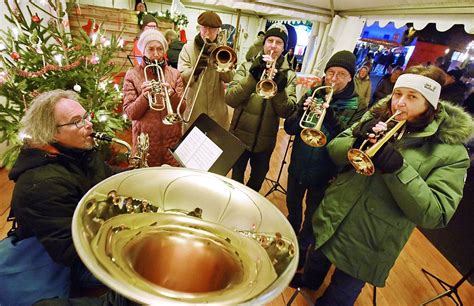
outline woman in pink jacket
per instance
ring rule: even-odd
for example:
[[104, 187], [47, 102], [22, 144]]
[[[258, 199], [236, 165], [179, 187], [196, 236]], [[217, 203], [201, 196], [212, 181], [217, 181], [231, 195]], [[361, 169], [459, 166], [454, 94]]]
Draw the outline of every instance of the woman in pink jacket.
[[[155, 69], [147, 69], [147, 74], [148, 82], [145, 81], [144, 67], [149, 64], [157, 62], [164, 72], [165, 83], [174, 112], [176, 112], [179, 103], [183, 94], [183, 82], [178, 70], [170, 66], [168, 66], [164, 57], [168, 49], [168, 45], [164, 36], [158, 30], [150, 29], [145, 31], [141, 34], [138, 42], [138, 46], [143, 55], [143, 63], [130, 69], [126, 74], [123, 88], [124, 94], [124, 112], [132, 122], [133, 148], [134, 152], [136, 151], [137, 141], [137, 136], [142, 132], [149, 134], [149, 147], [148, 166], [159, 166], [163, 164], [168, 164], [174, 166], [178, 166], [177, 162], [167, 150], [176, 144], [182, 135], [182, 124], [180, 123], [169, 125], [164, 124], [163, 119], [168, 115], [166, 108], [163, 110], [156, 110], [149, 107], [148, 95], [151, 89], [151, 84], [150, 80], [157, 80], [157, 75]], [[158, 103], [164, 103], [162, 96], [156, 95]], [[184, 111], [186, 103], [182, 103], [180, 110], [181, 115]]]

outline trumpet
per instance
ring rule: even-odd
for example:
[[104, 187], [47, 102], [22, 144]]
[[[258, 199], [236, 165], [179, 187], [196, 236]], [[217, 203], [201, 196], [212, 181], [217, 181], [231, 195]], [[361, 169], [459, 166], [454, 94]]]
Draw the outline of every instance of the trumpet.
[[[371, 159], [374, 158], [373, 157], [391, 137], [395, 135], [400, 128], [405, 127], [406, 120], [396, 121], [395, 117], [401, 113], [398, 109], [393, 115], [384, 122], [387, 124], [392, 121], [397, 122], [393, 128], [388, 131], [375, 143], [367, 149], [363, 149], [369, 140], [368, 139], [364, 140], [360, 147], [358, 149], [354, 148], [350, 149], [347, 154], [348, 158], [350, 162], [356, 170], [356, 172], [363, 175], [370, 176], [375, 173], [375, 167]], [[401, 139], [404, 129], [398, 136], [397, 139]]]
[[[261, 77], [260, 81], [256, 85], [256, 91], [257, 95], [265, 99], [269, 99], [275, 96], [277, 91], [277, 86], [273, 79], [275, 72], [276, 63], [276, 59], [266, 62], [266, 68]], [[270, 52], [270, 56], [272, 56], [273, 50]]]
[[[330, 86], [322, 86], [316, 89], [313, 93], [311, 97], [313, 101], [304, 113], [300, 121], [300, 127], [303, 129], [300, 133], [301, 139], [308, 145], [314, 147], [320, 147], [324, 146], [327, 142], [327, 138], [325, 134], [321, 131], [323, 121], [326, 114], [326, 108], [322, 107], [323, 103], [331, 101], [334, 90], [333, 84]], [[325, 94], [326, 101], [322, 100], [320, 104], [314, 101], [316, 93], [321, 90], [329, 90], [329, 93]]]
[[[150, 92], [148, 94], [149, 107], [154, 110], [159, 111], [166, 109], [167, 115], [163, 118], [162, 122], [166, 125], [170, 125], [178, 123], [184, 120], [183, 119], [180, 113], [179, 115], [179, 110], [184, 99], [181, 99], [178, 105], [176, 113], [175, 111], [174, 113], [169, 96], [167, 87], [163, 85], [165, 81], [164, 71], [157, 62], [155, 59], [155, 63], [148, 65], [144, 67], [144, 74], [146, 82], [150, 82], [152, 87]], [[147, 74], [147, 69], [154, 69], [157, 73], [157, 80], [149, 80]], [[160, 96], [164, 99], [160, 99], [159, 95]]]
[[214, 49], [211, 53], [209, 59], [209, 63], [216, 67], [217, 72], [226, 72], [230, 71], [235, 67], [237, 60], [237, 56], [235, 51], [231, 47], [227, 46], [227, 30], [223, 30], [219, 33], [218, 42], [219, 46]]

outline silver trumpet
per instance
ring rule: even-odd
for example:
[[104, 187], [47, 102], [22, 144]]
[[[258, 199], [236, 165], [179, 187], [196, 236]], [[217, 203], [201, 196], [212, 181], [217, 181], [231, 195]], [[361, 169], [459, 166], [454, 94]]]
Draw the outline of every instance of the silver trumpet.
[[[167, 125], [175, 124], [183, 121], [182, 115], [178, 112], [184, 99], [181, 99], [175, 113], [172, 107], [167, 87], [162, 84], [166, 82], [163, 70], [155, 59], [155, 63], [144, 66], [144, 71], [145, 81], [151, 83], [151, 90], [148, 94], [149, 107], [154, 110], [161, 111], [166, 109], [167, 115], [163, 118], [162, 122]], [[149, 80], [147, 74], [147, 69], [154, 69], [157, 73], [157, 80]]]

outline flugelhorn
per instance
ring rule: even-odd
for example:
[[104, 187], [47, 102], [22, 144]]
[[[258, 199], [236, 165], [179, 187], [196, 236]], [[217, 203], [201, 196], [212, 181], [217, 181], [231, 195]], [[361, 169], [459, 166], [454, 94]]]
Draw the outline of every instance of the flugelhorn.
[[[175, 124], [184, 120], [179, 112], [183, 99], [181, 99], [178, 105], [176, 112], [173, 110], [169, 96], [167, 87], [162, 83], [166, 82], [163, 70], [155, 59], [155, 63], [144, 66], [144, 74], [146, 82], [150, 82], [152, 87], [148, 95], [149, 107], [154, 110], [161, 111], [166, 109], [167, 115], [163, 118], [162, 122], [167, 125]], [[155, 69], [157, 76], [157, 80], [148, 80], [147, 69]]]
[[[269, 99], [275, 96], [277, 91], [277, 84], [273, 80], [275, 72], [276, 63], [277, 59], [273, 59], [266, 62], [266, 68], [262, 74], [260, 79], [256, 86], [256, 91], [257, 95], [265, 99]], [[273, 50], [270, 51], [270, 57], [272, 56]]]
[[151, 305], [172, 304], [263, 305], [279, 295], [286, 288], [296, 271], [298, 254], [297, 238], [285, 216], [266, 198], [247, 187], [230, 179], [207, 172], [183, 168], [163, 167], [153, 167], [122, 172], [97, 184], [82, 198], [75, 211], [72, 223], [72, 234], [76, 250], [83, 263], [102, 283], [123, 296], [140, 304]]
[[[321, 130], [323, 121], [327, 111], [323, 104], [326, 103], [330, 103], [334, 91], [334, 87], [332, 86], [322, 86], [316, 89], [311, 96], [312, 102], [305, 111], [300, 121], [300, 127], [303, 129], [300, 133], [301, 138], [304, 142], [310, 146], [315, 147], [321, 147], [325, 145], [327, 141], [327, 137]], [[323, 99], [319, 103], [315, 99], [315, 94], [321, 90], [329, 90], [329, 93], [325, 94]]]
[[99, 132], [91, 133], [91, 137], [95, 138], [95, 139], [104, 141], [109, 142], [113, 142], [123, 146], [127, 149], [127, 160], [130, 166], [137, 168], [141, 168], [148, 167], [147, 161], [149, 146], [149, 135], [142, 132], [137, 137], [137, 152], [132, 156], [132, 149], [129, 143], [121, 139], [113, 137], [104, 133]]
[[[373, 156], [377, 153], [390, 138], [395, 135], [399, 129], [405, 126], [406, 120], [398, 121], [394, 118], [401, 113], [398, 109], [392, 116], [384, 123], [388, 125], [392, 120], [397, 122], [394, 127], [386, 131], [380, 139], [379, 139], [369, 147], [364, 150], [365, 145], [369, 142], [369, 139], [365, 139], [359, 148], [353, 148], [348, 151], [347, 155], [350, 162], [358, 173], [363, 175], [370, 176], [375, 173], [375, 167], [372, 161]], [[398, 135], [398, 140], [403, 135], [403, 131]]]
[[218, 42], [219, 46], [214, 49], [211, 53], [209, 58], [210, 64], [216, 67], [217, 72], [226, 72], [230, 71], [235, 67], [237, 60], [237, 56], [235, 51], [231, 47], [227, 46], [227, 30], [222, 30], [219, 34], [218, 38]]

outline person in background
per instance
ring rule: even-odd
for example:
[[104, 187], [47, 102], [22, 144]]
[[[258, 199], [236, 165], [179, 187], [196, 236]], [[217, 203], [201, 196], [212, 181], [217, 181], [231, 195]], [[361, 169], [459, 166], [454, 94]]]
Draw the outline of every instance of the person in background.
[[[143, 55], [141, 51], [138, 47], [138, 43], [139, 37], [145, 30], [153, 29], [157, 30], [157, 21], [153, 15], [149, 14], [145, 14], [142, 19], [141, 22], [140, 27], [140, 31], [134, 41], [134, 47], [132, 51], [133, 55], [133, 64], [134, 66], [141, 65], [143, 62], [142, 57]], [[137, 4], [141, 4], [144, 5], [141, 2]]]
[[404, 70], [400, 67], [394, 67], [392, 71], [384, 76], [380, 80], [377, 85], [374, 92], [372, 100], [369, 106], [370, 107], [378, 101], [391, 93], [393, 89], [393, 87], [396, 81], [403, 71]]
[[265, 34], [265, 32], [259, 30], [256, 41], [254, 43], [249, 49], [247, 52], [245, 57], [246, 61], [252, 62], [255, 57], [260, 53], [262, 52], [263, 48], [263, 42]]
[[297, 64], [298, 64], [296, 56], [294, 52], [294, 48], [290, 48], [285, 56], [285, 57], [289, 65], [292, 70], [296, 70]]
[[170, 29], [166, 31], [164, 35], [167, 41], [169, 47], [168, 50], [167, 54], [168, 64], [172, 67], [177, 69], [178, 60], [179, 58], [179, 54], [181, 51], [184, 45], [184, 43], [179, 40], [178, 34], [174, 30]]
[[[287, 218], [298, 237], [300, 252], [299, 266], [303, 265], [309, 245], [314, 244], [314, 237], [312, 229], [311, 218], [316, 208], [321, 201], [329, 181], [336, 174], [336, 168], [330, 159], [325, 146], [321, 147], [314, 147], [305, 143], [300, 136], [301, 131], [300, 122], [306, 108], [313, 103], [311, 97], [313, 92], [322, 85], [318, 85], [303, 96], [298, 104], [295, 112], [285, 120], [284, 127], [286, 132], [290, 135], [295, 135], [290, 163], [288, 169], [288, 180], [286, 202], [288, 213]], [[359, 120], [367, 108], [359, 102], [354, 82], [355, 66], [355, 56], [351, 52], [344, 50], [336, 53], [330, 58], [325, 68], [325, 76], [323, 80], [324, 86], [334, 86], [334, 92], [326, 112], [321, 131], [327, 136], [327, 142], [351, 125]], [[303, 199], [306, 193], [306, 209], [304, 213], [304, 222], [301, 230], [303, 206]], [[320, 94], [315, 96], [316, 99], [321, 99], [329, 93], [319, 90]]]
[[370, 100], [371, 94], [371, 82], [369, 74], [370, 68], [366, 66], [362, 66], [358, 71], [354, 79], [356, 88], [356, 92], [358, 93], [359, 97], [359, 103], [366, 108], [367, 108]]
[[458, 69], [453, 69], [447, 72], [446, 82], [441, 90], [441, 98], [448, 101], [452, 102], [458, 105], [462, 105], [468, 88], [461, 80], [464, 70]]
[[[366, 282], [377, 287], [383, 287], [393, 265], [416, 226], [432, 229], [446, 227], [453, 216], [462, 198], [466, 174], [470, 164], [469, 155], [464, 145], [474, 132], [474, 120], [461, 108], [439, 100], [441, 86], [444, 82], [444, 71], [434, 66], [413, 66], [399, 77], [390, 96], [378, 102], [362, 119], [358, 125], [353, 126], [340, 134], [329, 143], [328, 150], [330, 157], [342, 170], [326, 191], [325, 195], [312, 220], [316, 243], [314, 248], [308, 255], [303, 273], [297, 273], [289, 285], [296, 287], [306, 287], [316, 290], [323, 282], [331, 266], [336, 266], [329, 285], [315, 305], [353, 305]], [[395, 137], [388, 138], [372, 158], [376, 173], [370, 176], [358, 174], [348, 160], [347, 153], [352, 148], [358, 148], [364, 140], [374, 143], [396, 123], [386, 123], [387, 119], [395, 115], [394, 119], [405, 123]]]
[[[246, 185], [259, 192], [269, 168], [269, 163], [276, 141], [280, 118], [286, 118], [293, 112], [296, 106], [296, 73], [290, 69], [282, 54], [288, 39], [288, 35], [285, 25], [275, 24], [270, 27], [265, 34], [263, 45], [263, 52], [251, 62], [244, 62], [238, 69], [233, 80], [229, 85], [225, 95], [225, 100], [228, 105], [234, 108], [230, 131], [246, 145], [246, 149], [232, 169], [232, 179], [244, 183], [244, 174], [249, 162], [251, 167], [250, 177]], [[256, 93], [256, 86], [265, 71], [269, 73], [269, 66], [275, 63], [276, 71], [271, 78], [276, 83], [276, 92], [274, 96], [266, 99]]]
[[[73, 243], [71, 230], [74, 211], [82, 198], [93, 186], [112, 175], [124, 170], [108, 166], [100, 157], [94, 146], [93, 133], [93, 126], [90, 115], [79, 102], [79, 96], [73, 92], [58, 89], [40, 94], [34, 99], [21, 120], [21, 131], [26, 135], [25, 142], [15, 163], [9, 174], [9, 179], [15, 182], [11, 203], [12, 212], [17, 225], [13, 233], [18, 241], [35, 236], [55, 263], [71, 268], [72, 287], [96, 287], [100, 285], [80, 260]], [[38, 274], [37, 282], [46, 281]]]
[[[181, 108], [178, 112], [177, 107], [183, 95], [183, 82], [178, 70], [168, 65], [164, 57], [168, 48], [168, 44], [164, 36], [158, 30], [150, 29], [142, 33], [138, 42], [138, 46], [140, 50], [144, 55], [142, 64], [132, 68], [126, 73], [123, 86], [124, 100], [124, 112], [132, 122], [133, 151], [137, 151], [137, 138], [142, 132], [148, 134], [149, 138], [149, 145], [148, 166], [159, 166], [165, 164], [175, 166], [179, 166], [178, 162], [174, 159], [168, 149], [176, 144], [182, 135], [182, 123], [171, 124], [166, 124], [162, 121], [168, 114], [166, 107], [162, 110], [151, 109], [149, 101], [149, 96], [152, 92], [152, 80], [158, 80], [158, 72], [154, 67], [148, 68], [144, 73], [144, 67], [147, 65], [157, 63], [162, 70], [164, 75], [163, 86], [167, 87], [169, 98], [173, 111], [182, 114], [185, 108], [185, 103], [182, 103]], [[164, 105], [166, 103], [164, 91], [161, 95], [155, 95], [158, 104]], [[145, 81], [145, 73], [148, 80], [149, 81]], [[156, 104], [153, 108], [160, 108]]]
[[[225, 84], [231, 81], [234, 74], [233, 70], [226, 72], [218, 72], [216, 65], [209, 65], [209, 56], [217, 46], [217, 40], [222, 22], [220, 17], [215, 12], [207, 11], [200, 14], [197, 21], [199, 25], [199, 32], [194, 39], [185, 44], [179, 56], [178, 67], [182, 77], [185, 82], [191, 82], [186, 98], [188, 106], [184, 117], [189, 119], [185, 127], [189, 127], [196, 119], [202, 113], [206, 114], [223, 128], [228, 130], [229, 124], [229, 113], [228, 108], [224, 100]], [[197, 61], [197, 67], [192, 76], [193, 68]], [[201, 57], [198, 57], [202, 49], [203, 51]]]

